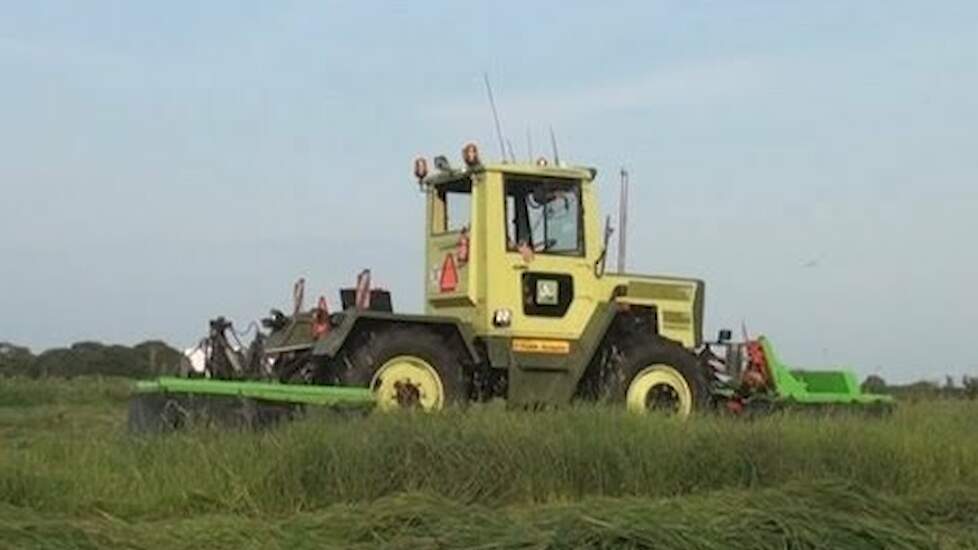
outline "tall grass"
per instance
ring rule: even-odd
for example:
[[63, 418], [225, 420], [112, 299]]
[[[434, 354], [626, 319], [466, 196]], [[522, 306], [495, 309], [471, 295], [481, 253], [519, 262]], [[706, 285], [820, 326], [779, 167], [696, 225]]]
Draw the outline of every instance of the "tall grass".
[[102, 406], [123, 403], [128, 399], [133, 382], [131, 379], [112, 377], [86, 376], [72, 379], [11, 377], [11, 378], [0, 377], [0, 408], [25, 407], [36, 407], [44, 405], [95, 405]]
[[[910, 541], [908, 547], [937, 547], [945, 531], [955, 545], [976, 544], [971, 516], [961, 516], [961, 509], [978, 515], [978, 402], [937, 401], [904, 406], [886, 418], [784, 414], [752, 420], [706, 417], [683, 423], [661, 418], [642, 418], [604, 407], [580, 407], [541, 413], [507, 411], [500, 407], [478, 407], [435, 414], [373, 414], [359, 419], [322, 413], [267, 432], [225, 432], [201, 429], [154, 438], [132, 437], [124, 429], [123, 382], [101, 381], [66, 382], [48, 389], [23, 381], [0, 381], [0, 520], [0, 543], [63, 524], [58, 536], [80, 537], [76, 542], [102, 546], [168, 532], [173, 547], [184, 530], [212, 535], [235, 547], [244, 529], [253, 547], [268, 547], [303, 529], [350, 544], [435, 547], [465, 547], [482, 536], [532, 547], [564, 546], [576, 536], [598, 547], [715, 547], [755, 538], [768, 547], [816, 547], [837, 531], [846, 533], [856, 547], [900, 547], [894, 541]], [[2, 395], [44, 395], [30, 405], [3, 399]], [[86, 386], [98, 389], [87, 403], [74, 389]]]
[[5, 449], [0, 456], [0, 502], [42, 510], [75, 513], [97, 510], [121, 516], [170, 516], [208, 510], [279, 514], [346, 502], [366, 502], [399, 492], [423, 491], [463, 502], [498, 504], [564, 501], [590, 496], [669, 497], [726, 488], [772, 487], [799, 480], [838, 479], [898, 495], [939, 488], [962, 487], [978, 488], [978, 405], [964, 402], [935, 402], [901, 409], [890, 418], [877, 419], [843, 415], [826, 418], [796, 413], [749, 421], [706, 417], [686, 423], [639, 417], [606, 408], [582, 407], [543, 413], [514, 412], [492, 407], [450, 411], [440, 414], [374, 414], [362, 419], [320, 415], [264, 433], [200, 430], [154, 438], [135, 438], [125, 433], [120, 411], [117, 426], [89, 430], [81, 418], [39, 431], [17, 449]]

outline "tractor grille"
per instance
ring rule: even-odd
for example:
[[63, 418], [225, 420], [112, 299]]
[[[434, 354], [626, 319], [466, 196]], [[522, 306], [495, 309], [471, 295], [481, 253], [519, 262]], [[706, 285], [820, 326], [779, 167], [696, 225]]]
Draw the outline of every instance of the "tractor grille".
[[665, 328], [675, 330], [687, 330], [690, 326], [692, 321], [691, 317], [688, 313], [680, 311], [671, 311], [667, 310], [661, 312], [662, 323]]

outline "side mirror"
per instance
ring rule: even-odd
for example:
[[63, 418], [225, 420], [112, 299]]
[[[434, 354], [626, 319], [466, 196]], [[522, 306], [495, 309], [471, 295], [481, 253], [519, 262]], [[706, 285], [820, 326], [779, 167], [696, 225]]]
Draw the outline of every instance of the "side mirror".
[[718, 333], [717, 339], [718, 343], [723, 343], [728, 342], [732, 340], [732, 331], [729, 329], [721, 329]]

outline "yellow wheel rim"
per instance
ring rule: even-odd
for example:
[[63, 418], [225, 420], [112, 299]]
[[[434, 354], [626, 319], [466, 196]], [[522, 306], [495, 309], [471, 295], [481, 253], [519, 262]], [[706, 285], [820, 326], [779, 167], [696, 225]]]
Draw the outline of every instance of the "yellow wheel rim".
[[418, 408], [428, 411], [441, 409], [444, 405], [444, 390], [442, 382], [436, 370], [427, 362], [417, 357], [404, 355], [392, 358], [383, 364], [373, 376], [370, 386], [377, 400], [378, 407], [382, 410], [389, 410], [405, 408]]
[[682, 418], [688, 417], [692, 413], [693, 398], [690, 386], [680, 372], [673, 367], [666, 365], [656, 364], [648, 367], [639, 372], [633, 379], [628, 388], [626, 396], [626, 404], [629, 411], [645, 414], [651, 410], [663, 410]]

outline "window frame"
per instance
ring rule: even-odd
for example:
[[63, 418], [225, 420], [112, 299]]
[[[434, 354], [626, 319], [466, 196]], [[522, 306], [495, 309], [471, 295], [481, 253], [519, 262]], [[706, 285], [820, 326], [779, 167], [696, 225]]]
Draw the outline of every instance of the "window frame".
[[[441, 219], [442, 227], [437, 227], [437, 221], [436, 216], [432, 215], [429, 225], [430, 235], [435, 236], [460, 233], [465, 229], [470, 229], [472, 221], [473, 191], [473, 185], [474, 183], [470, 177], [465, 177], [436, 185], [433, 191], [432, 200], [439, 202], [442, 212]], [[451, 223], [448, 195], [450, 193], [467, 194], [469, 198], [468, 203], [468, 207], [467, 224], [455, 229], [450, 229]], [[456, 187], [467, 188], [467, 192], [455, 189]]]

